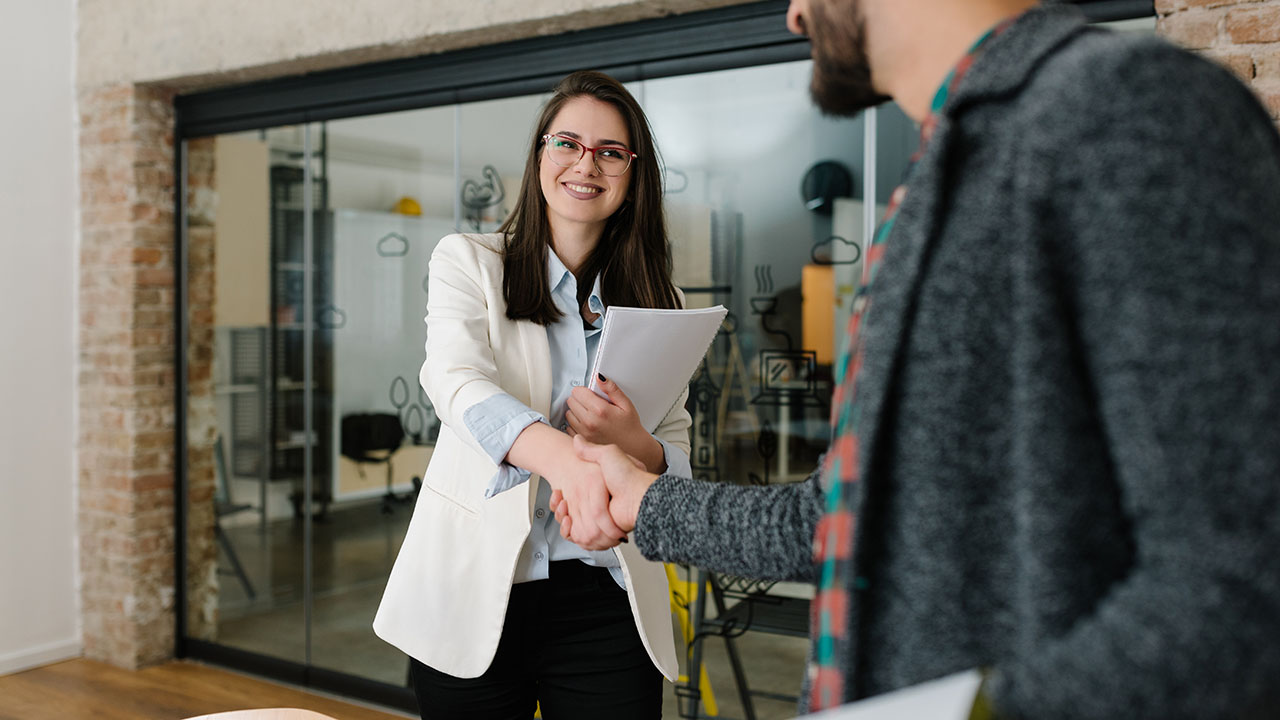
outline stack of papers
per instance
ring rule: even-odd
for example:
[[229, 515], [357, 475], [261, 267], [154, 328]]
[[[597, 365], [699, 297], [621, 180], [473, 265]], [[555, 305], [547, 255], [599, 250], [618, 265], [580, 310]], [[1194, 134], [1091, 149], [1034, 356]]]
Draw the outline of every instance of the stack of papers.
[[636, 408], [640, 419], [646, 429], [653, 432], [672, 408], [689, 382], [716, 335], [727, 312], [723, 305], [704, 309], [670, 310], [612, 306], [607, 309], [590, 387], [603, 397], [595, 375], [603, 375], [618, 385]]

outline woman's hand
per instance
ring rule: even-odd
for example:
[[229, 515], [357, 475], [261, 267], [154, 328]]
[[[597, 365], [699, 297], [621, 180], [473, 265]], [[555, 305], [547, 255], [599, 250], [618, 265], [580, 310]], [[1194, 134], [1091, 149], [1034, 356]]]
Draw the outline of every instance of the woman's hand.
[[553, 495], [564, 504], [562, 527], [562, 535], [586, 550], [607, 550], [626, 540], [626, 533], [617, 526], [610, 513], [610, 497], [599, 465], [594, 462], [585, 461], [575, 456], [562, 465], [562, 471], [554, 478], [547, 478], [554, 488]]
[[568, 400], [565, 418], [571, 435], [580, 436], [593, 443], [604, 445], [616, 445], [626, 453], [640, 460], [645, 469], [653, 473], [662, 473], [666, 468], [665, 455], [661, 444], [643, 427], [634, 406], [624, 392], [611, 380], [599, 376], [598, 388], [609, 397], [603, 398], [587, 387], [575, 387]]
[[515, 440], [505, 459], [513, 465], [527, 469], [542, 476], [554, 490], [570, 501], [571, 532], [563, 535], [587, 550], [603, 550], [617, 545], [625, 536], [611, 518], [609, 510], [609, 497], [599, 465], [580, 458], [575, 451], [573, 442], [568, 435], [540, 422], [527, 426]]
[[[614, 522], [619, 528], [628, 532], [634, 529], [641, 502], [648, 489], [657, 479], [656, 475], [646, 472], [638, 460], [625, 454], [615, 446], [604, 446], [594, 445], [577, 436], [574, 440], [575, 451], [579, 458], [597, 464], [604, 475], [609, 495], [609, 512]], [[561, 532], [567, 539], [572, 533], [572, 505], [559, 490], [552, 492], [549, 504], [561, 526]]]

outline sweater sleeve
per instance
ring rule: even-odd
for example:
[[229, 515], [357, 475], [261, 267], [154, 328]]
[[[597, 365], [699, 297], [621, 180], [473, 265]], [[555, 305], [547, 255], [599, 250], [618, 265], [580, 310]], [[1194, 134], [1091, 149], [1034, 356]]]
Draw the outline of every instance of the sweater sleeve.
[[659, 478], [643, 497], [634, 536], [638, 548], [648, 559], [690, 564], [711, 570], [745, 577], [768, 580], [810, 581], [813, 572], [812, 541], [822, 506], [822, 492], [816, 469], [804, 482], [769, 486], [745, 486], [708, 482], [666, 475]]
[[1280, 140], [1258, 103], [1227, 72], [1152, 39], [1122, 52], [1092, 52], [1069, 62], [1041, 116], [1026, 124], [1041, 133], [1027, 157], [1027, 172], [1043, 175], [1041, 241], [1057, 269], [1064, 322], [1070, 322], [1078, 339], [1079, 362], [1092, 385], [1097, 417], [1133, 543], [1134, 566], [1096, 605], [1057, 638], [996, 663], [989, 688], [1001, 717], [1045, 720], [1144, 717], [1168, 719], [1269, 717], [1276, 710], [1275, 678], [1280, 676], [1280, 461], [1280, 218]]

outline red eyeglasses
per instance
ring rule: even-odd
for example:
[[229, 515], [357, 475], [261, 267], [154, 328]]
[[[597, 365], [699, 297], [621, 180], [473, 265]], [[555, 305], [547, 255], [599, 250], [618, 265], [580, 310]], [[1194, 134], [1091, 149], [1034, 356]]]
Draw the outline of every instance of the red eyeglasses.
[[541, 137], [547, 149], [547, 155], [552, 162], [561, 167], [571, 167], [580, 161], [586, 151], [591, 151], [596, 169], [603, 175], [614, 177], [622, 175], [628, 170], [632, 160], [639, 156], [635, 153], [620, 146], [589, 147], [577, 140], [560, 134], [546, 134]]

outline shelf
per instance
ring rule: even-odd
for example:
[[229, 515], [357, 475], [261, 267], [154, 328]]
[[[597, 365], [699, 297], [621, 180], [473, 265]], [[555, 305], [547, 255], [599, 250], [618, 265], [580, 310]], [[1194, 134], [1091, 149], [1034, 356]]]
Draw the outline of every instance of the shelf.
[[[306, 438], [295, 436], [303, 434], [299, 432], [287, 439], [282, 439], [275, 442], [274, 447], [279, 450], [303, 449], [307, 446]], [[313, 432], [311, 436], [313, 446], [319, 437], [318, 433]]]
[[258, 392], [262, 389], [256, 384], [242, 384], [220, 385], [215, 388], [215, 395], [221, 395], [241, 394], [248, 393]]

